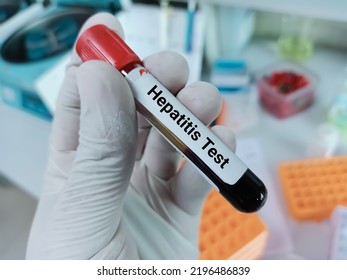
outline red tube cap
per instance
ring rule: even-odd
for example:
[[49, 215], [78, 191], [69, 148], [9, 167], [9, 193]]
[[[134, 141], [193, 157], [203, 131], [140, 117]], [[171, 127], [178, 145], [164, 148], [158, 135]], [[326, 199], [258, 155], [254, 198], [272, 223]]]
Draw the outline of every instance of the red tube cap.
[[106, 26], [101, 24], [90, 27], [90, 28], [83, 32], [83, 33], [78, 39], [76, 45], [76, 50], [82, 61], [97, 60], [108, 62], [120, 71], [124, 69], [127, 65], [135, 63], [142, 64], [140, 59], [133, 51], [123, 40], [120, 36]]

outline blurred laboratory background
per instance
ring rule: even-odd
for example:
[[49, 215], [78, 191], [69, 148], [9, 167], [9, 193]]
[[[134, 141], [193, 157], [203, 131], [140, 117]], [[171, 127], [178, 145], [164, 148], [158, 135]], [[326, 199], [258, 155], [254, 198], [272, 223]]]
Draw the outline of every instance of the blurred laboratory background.
[[214, 123], [230, 126], [236, 134], [238, 155], [267, 185], [269, 196], [267, 203], [258, 213], [250, 214], [239, 213], [224, 201], [218, 193], [212, 191], [204, 205], [200, 230], [200, 259], [347, 259], [347, 12], [347, 0], [293, 0], [289, 1], [255, 0], [148, 1], [114, 0], [0, 0], [0, 259], [23, 259], [30, 227], [41, 190], [47, 158], [49, 136], [57, 98], [71, 50], [79, 30], [86, 19], [99, 11], [107, 11], [114, 14], [123, 24], [126, 42], [142, 57], [166, 49], [177, 51], [187, 59], [191, 70], [189, 83], [199, 80], [209, 81], [218, 88], [223, 99], [223, 110]]

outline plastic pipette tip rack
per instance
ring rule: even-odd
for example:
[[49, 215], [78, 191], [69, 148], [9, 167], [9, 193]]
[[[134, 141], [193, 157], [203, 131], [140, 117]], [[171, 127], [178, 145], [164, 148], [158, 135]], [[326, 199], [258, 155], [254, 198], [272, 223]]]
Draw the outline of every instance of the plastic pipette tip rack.
[[298, 220], [315, 220], [319, 221], [328, 218], [336, 206], [341, 205], [347, 206], [347, 156], [338, 156], [329, 158], [309, 159], [294, 161], [284, 162], [279, 165], [279, 174], [281, 183], [288, 206], [289, 211], [294, 218]]
[[337, 206], [332, 215], [330, 220], [332, 229], [332, 234], [331, 238], [330, 251], [329, 259], [340, 260], [347, 260], [347, 207]]
[[257, 213], [247, 214], [239, 212], [232, 207], [218, 192], [213, 190], [207, 198], [203, 207], [202, 217], [200, 227], [200, 238], [199, 242], [200, 254], [199, 259], [204, 260], [249, 259], [257, 259], [262, 255], [266, 242], [268, 233], [267, 229]]

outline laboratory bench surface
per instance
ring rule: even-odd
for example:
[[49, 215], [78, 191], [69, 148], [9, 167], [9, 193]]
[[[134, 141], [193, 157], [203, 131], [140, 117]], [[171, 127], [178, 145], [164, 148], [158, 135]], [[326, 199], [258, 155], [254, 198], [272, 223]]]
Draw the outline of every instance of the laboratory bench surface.
[[[237, 140], [241, 145], [252, 139], [256, 141], [264, 158], [262, 168], [268, 172], [269, 194], [269, 206], [260, 213], [266, 222], [270, 221], [270, 238], [276, 239], [271, 247], [279, 247], [277, 251], [273, 248], [273, 255], [267, 255], [266, 258], [292, 258], [315, 259], [326, 259], [329, 251], [329, 219], [322, 222], [298, 222], [289, 215], [285, 201], [281, 191], [277, 170], [279, 165], [283, 160], [302, 159], [317, 126], [324, 120], [331, 91], [336, 75], [340, 73], [347, 64], [347, 52], [322, 48], [317, 48], [312, 58], [305, 62], [305, 66], [315, 73], [319, 79], [316, 102], [305, 111], [284, 120], [278, 120], [259, 108], [259, 114], [256, 124], [249, 129], [237, 134]], [[36, 197], [39, 197], [48, 155], [48, 146], [51, 123], [6, 106], [0, 102], [0, 172], [26, 191]], [[267, 66], [278, 61], [275, 50], [275, 43], [263, 40], [256, 40], [249, 45], [242, 54], [241, 58], [247, 61], [250, 70], [258, 71]], [[283, 224], [283, 228], [275, 228], [278, 220]], [[260, 168], [256, 163], [254, 169]]]

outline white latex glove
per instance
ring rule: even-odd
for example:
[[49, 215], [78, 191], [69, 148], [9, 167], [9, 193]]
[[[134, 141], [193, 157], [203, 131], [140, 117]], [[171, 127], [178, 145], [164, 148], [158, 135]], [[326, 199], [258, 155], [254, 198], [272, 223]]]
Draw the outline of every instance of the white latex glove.
[[[122, 75], [110, 65], [99, 61], [82, 62], [74, 52], [58, 99], [52, 130], [49, 160], [43, 189], [30, 235], [26, 258], [34, 259], [196, 259], [198, 255], [199, 224], [202, 205], [211, 187], [188, 162], [178, 168], [182, 158], [172, 146], [141, 116], [137, 115], [131, 90]], [[189, 72], [187, 64], [181, 56], [172, 52], [163, 52], [151, 56], [144, 60], [145, 67], [188, 107], [197, 117], [207, 124], [214, 120], [219, 113], [221, 106], [221, 97], [215, 88], [208, 83], [197, 82], [185, 87]], [[96, 15], [87, 21], [81, 31], [99, 23], [105, 24], [119, 34], [123, 35], [122, 28], [116, 18], [109, 14], [102, 13]], [[234, 136], [230, 130], [222, 127], [214, 127], [214, 132], [233, 149], [235, 148]]]

